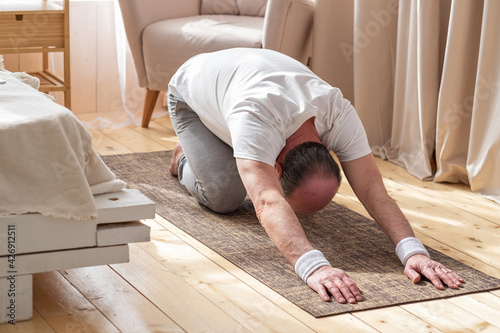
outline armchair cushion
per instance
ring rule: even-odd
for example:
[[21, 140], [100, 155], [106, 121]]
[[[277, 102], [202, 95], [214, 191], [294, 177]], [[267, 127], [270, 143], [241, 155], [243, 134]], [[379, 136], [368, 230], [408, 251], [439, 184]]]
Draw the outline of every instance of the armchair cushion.
[[143, 51], [149, 89], [161, 91], [168, 89], [169, 80], [174, 73], [186, 60], [201, 52], [211, 52], [234, 47], [243, 47], [258, 48], [262, 47], [262, 30], [264, 17], [223, 15], [201, 15], [195, 18], [191, 17], [178, 18], [156, 22], [145, 28], [143, 34]]
[[214, 14], [239, 15], [248, 16], [255, 16], [264, 17], [268, 0], [202, 0], [201, 5], [201, 15]]
[[253, 16], [257, 16], [264, 17], [267, 5], [268, 0], [236, 0], [237, 7], [240, 15]]
[[239, 15], [238, 7], [235, 0], [201, 0], [201, 15], [214, 14]]

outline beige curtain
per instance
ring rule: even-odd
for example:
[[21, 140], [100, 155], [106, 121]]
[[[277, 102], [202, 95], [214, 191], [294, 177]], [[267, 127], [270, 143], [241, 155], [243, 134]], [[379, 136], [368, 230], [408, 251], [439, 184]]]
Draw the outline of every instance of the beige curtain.
[[407, 168], [410, 173], [423, 180], [469, 184], [472, 190], [500, 203], [500, 0], [355, 0], [317, 0], [312, 69], [330, 83], [341, 88], [355, 106], [366, 129], [374, 154]]

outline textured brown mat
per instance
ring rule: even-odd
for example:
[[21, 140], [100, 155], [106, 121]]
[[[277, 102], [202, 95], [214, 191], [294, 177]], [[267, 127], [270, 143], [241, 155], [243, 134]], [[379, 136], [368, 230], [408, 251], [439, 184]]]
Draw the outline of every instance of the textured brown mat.
[[102, 157], [107, 165], [116, 173], [117, 177], [127, 182], [129, 187], [138, 189], [157, 203], [157, 213], [186, 232], [312, 315], [318, 317], [432, 299], [448, 297], [463, 294], [500, 288], [500, 280], [487, 275], [429, 248], [431, 256], [459, 273], [466, 281], [462, 289], [438, 291], [428, 280], [414, 286], [404, 275], [402, 267], [394, 252], [394, 247], [373, 221], [333, 202], [322, 211], [313, 215], [300, 217], [306, 233], [313, 246], [321, 250], [334, 266], [344, 269], [356, 282], [361, 290], [365, 300], [354, 305], [342, 305], [335, 302], [322, 302], [316, 293], [303, 283], [273, 244], [256, 218], [251, 202], [247, 200], [237, 212], [227, 215], [219, 215], [201, 207], [179, 184], [177, 178], [170, 175], [168, 169], [171, 157], [171, 152], [147, 153], [109, 156]]

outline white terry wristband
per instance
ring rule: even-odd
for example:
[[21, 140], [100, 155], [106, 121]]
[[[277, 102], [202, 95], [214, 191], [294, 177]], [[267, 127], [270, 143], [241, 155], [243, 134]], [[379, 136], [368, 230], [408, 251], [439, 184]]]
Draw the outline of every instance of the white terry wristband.
[[317, 269], [325, 265], [332, 266], [319, 250], [312, 250], [307, 252], [300, 257], [297, 261], [295, 265], [295, 270], [296, 274], [300, 276], [305, 283], [307, 283], [307, 278]]
[[408, 259], [412, 256], [416, 254], [423, 254], [430, 258], [429, 253], [419, 239], [412, 237], [407, 237], [402, 240], [397, 244], [396, 249], [396, 253], [400, 260], [403, 265], [405, 266]]

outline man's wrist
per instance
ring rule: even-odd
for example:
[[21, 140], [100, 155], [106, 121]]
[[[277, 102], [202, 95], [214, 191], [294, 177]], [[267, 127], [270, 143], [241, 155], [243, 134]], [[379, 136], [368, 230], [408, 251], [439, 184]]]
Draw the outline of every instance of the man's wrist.
[[416, 254], [422, 254], [430, 257], [429, 253], [419, 239], [412, 237], [407, 237], [402, 240], [397, 244], [396, 249], [396, 253], [404, 267], [408, 259], [412, 256]]
[[314, 271], [323, 266], [331, 266], [328, 260], [324, 257], [323, 253], [318, 250], [314, 249], [304, 254], [299, 258], [295, 264], [295, 271], [297, 275], [299, 275], [304, 282], [307, 283], [307, 279]]

